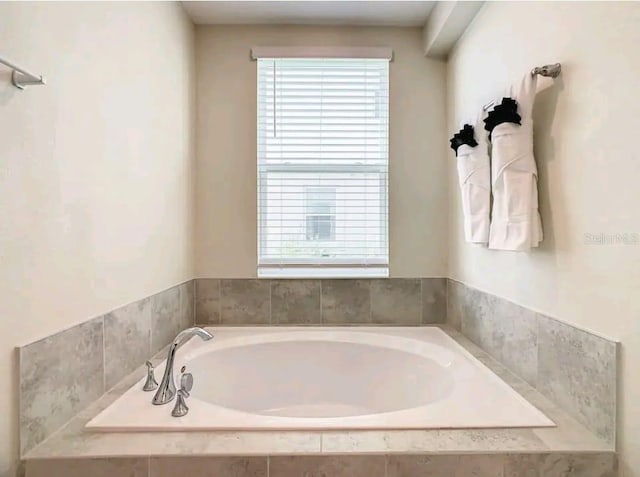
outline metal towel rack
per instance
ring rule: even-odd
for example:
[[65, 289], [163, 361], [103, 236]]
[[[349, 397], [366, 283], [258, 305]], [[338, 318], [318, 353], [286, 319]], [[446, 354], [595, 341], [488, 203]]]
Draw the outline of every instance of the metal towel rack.
[[0, 56], [0, 63], [12, 69], [12, 82], [14, 86], [21, 90], [24, 90], [26, 86], [37, 85], [42, 85], [46, 84], [46, 79], [40, 75], [35, 75], [5, 59]]
[[[554, 64], [550, 64], [533, 68], [531, 71], [531, 76], [539, 75], [547, 77], [556, 78], [560, 75], [561, 71], [561, 63], [556, 63]], [[495, 100], [483, 105], [483, 110], [486, 111], [490, 108], [495, 104]]]

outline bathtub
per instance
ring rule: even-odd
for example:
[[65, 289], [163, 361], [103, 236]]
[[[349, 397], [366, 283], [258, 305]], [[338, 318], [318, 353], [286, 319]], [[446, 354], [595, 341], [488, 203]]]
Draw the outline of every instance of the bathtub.
[[[161, 406], [151, 405], [152, 392], [142, 392], [143, 378], [87, 424], [88, 429], [99, 431], [301, 430], [308, 429], [402, 429], [534, 427], [554, 426], [553, 422], [498, 377], [438, 327], [364, 327], [350, 328], [212, 327], [207, 329], [215, 338], [207, 343], [194, 337], [177, 351], [175, 366], [177, 383], [182, 365], [194, 376], [194, 385], [188, 403], [190, 410], [186, 416], [178, 418], [170, 416], [174, 402]], [[155, 376], [159, 382], [165, 365], [160, 365]]]

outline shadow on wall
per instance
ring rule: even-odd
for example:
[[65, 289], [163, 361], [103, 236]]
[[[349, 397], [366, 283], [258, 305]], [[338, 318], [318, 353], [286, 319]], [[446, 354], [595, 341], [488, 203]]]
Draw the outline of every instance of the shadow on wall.
[[8, 68], [7, 69], [4, 65], [0, 65], [0, 106], [3, 106], [9, 103], [9, 102], [15, 95], [15, 94], [20, 92], [12, 83], [12, 70]]
[[[534, 150], [538, 171], [538, 184], [539, 208], [542, 221], [544, 237], [538, 249], [532, 249], [533, 253], [544, 258], [554, 270], [558, 268], [557, 256], [558, 244], [554, 223], [567, 223], [566, 208], [561, 196], [553, 198], [553, 207], [550, 188], [549, 178], [553, 173], [557, 179], [558, 167], [551, 171], [554, 161], [558, 160], [556, 142], [552, 132], [559, 98], [564, 89], [563, 75], [566, 71], [566, 65], [563, 61], [561, 75], [555, 79], [553, 85], [539, 93], [534, 104], [533, 114], [534, 128]], [[550, 279], [555, 280], [556, 274], [551, 274]], [[557, 289], [555, 284], [551, 284], [550, 289]], [[563, 182], [561, 177], [558, 182]]]

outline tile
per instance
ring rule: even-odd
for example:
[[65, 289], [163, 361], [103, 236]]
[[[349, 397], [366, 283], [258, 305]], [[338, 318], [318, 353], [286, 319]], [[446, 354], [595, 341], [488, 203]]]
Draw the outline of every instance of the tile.
[[459, 319], [462, 332], [475, 343], [529, 383], [535, 386], [537, 379], [537, 359], [538, 347], [537, 324], [537, 313], [501, 298], [461, 284], [453, 283], [450, 298], [456, 302], [448, 307], [455, 312], [453, 320]]
[[426, 452], [453, 453], [490, 452], [502, 451], [525, 452], [545, 451], [547, 448], [531, 429], [489, 429], [475, 430], [467, 429], [435, 430], [396, 430], [380, 431], [322, 432], [323, 451], [335, 453], [362, 452], [367, 453]]
[[490, 331], [492, 327], [490, 322], [494, 311], [494, 297], [475, 289], [465, 286], [460, 291], [461, 329], [462, 333], [479, 346], [488, 352]]
[[268, 324], [270, 320], [270, 284], [269, 280], [250, 279], [226, 279], [221, 281], [221, 324], [232, 325]]
[[422, 289], [422, 324], [444, 323], [446, 320], [446, 302], [447, 298], [446, 294], [447, 280], [444, 278], [423, 278], [421, 283]]
[[389, 279], [370, 280], [371, 306], [371, 319], [372, 323], [381, 324], [416, 325], [421, 323], [422, 304], [421, 303], [421, 286], [420, 279], [411, 279], [389, 278]]
[[150, 468], [149, 477], [179, 477], [183, 476], [194, 477], [267, 477], [267, 457], [151, 457], [150, 462]]
[[184, 321], [181, 315], [181, 293], [180, 286], [176, 286], [150, 297], [151, 305], [151, 335], [152, 353], [160, 349], [170, 343], [183, 328]]
[[33, 447], [59, 428], [81, 410], [102, 395], [104, 391], [103, 318], [99, 317], [23, 347], [19, 349], [20, 361], [20, 432], [21, 454]]
[[271, 322], [274, 324], [319, 324], [321, 320], [320, 311], [320, 302], [321, 286], [319, 280], [275, 280], [271, 282]]
[[503, 457], [499, 455], [476, 455], [461, 455], [397, 456], [393, 455], [389, 457], [387, 477], [503, 477]]
[[105, 389], [109, 389], [147, 360], [151, 353], [151, 302], [149, 298], [145, 298], [104, 315]]
[[194, 326], [195, 322], [195, 284], [193, 279], [179, 285], [180, 293], [180, 322], [181, 330]]
[[492, 301], [494, 306], [494, 311], [487, 321], [490, 327], [485, 338], [486, 350], [508, 368], [531, 384], [535, 386], [537, 379], [537, 360], [538, 348], [537, 313], [496, 296]]
[[540, 468], [540, 477], [613, 477], [617, 476], [617, 460], [613, 454], [548, 454], [540, 457], [541, 461]]
[[462, 301], [464, 296], [465, 289], [465, 285], [453, 280], [447, 280], [447, 299], [446, 324], [459, 331], [461, 330]]
[[195, 321], [198, 325], [220, 324], [220, 279], [195, 279], [195, 292], [196, 296], [195, 303], [196, 310], [195, 312], [196, 316]]
[[617, 357], [617, 344], [550, 318], [539, 315], [538, 390], [599, 436], [609, 442], [614, 442], [615, 436]]
[[323, 324], [349, 324], [370, 323], [371, 308], [370, 299], [370, 280], [335, 279], [337, 280], [322, 280], [322, 320]]
[[401, 455], [390, 455], [388, 463], [387, 477], [454, 477], [459, 460], [459, 457], [451, 455], [433, 455], [429, 456]]
[[29, 460], [26, 465], [27, 473], [27, 477], [148, 477], [149, 472], [148, 465], [148, 458], [143, 457], [139, 458], [109, 458], [87, 459], [57, 459]]
[[525, 454], [509, 455], [505, 456], [504, 477], [615, 477], [617, 473], [617, 463], [613, 453], [605, 454], [593, 453], [595, 454], [586, 453], [582, 454]]
[[504, 477], [541, 477], [540, 468], [542, 454], [512, 454], [505, 457], [504, 470]]
[[61, 458], [71, 458], [150, 455], [159, 456], [206, 456], [305, 455], [321, 452], [321, 433], [310, 431], [305, 432], [299, 431], [214, 431], [208, 432], [186, 431], [136, 433], [86, 432], [85, 425], [91, 418], [110, 403], [106, 398], [99, 407], [90, 415], [85, 413], [75, 418], [58, 432], [28, 453], [25, 459], [35, 459], [52, 457]]
[[[613, 443], [606, 443], [592, 432], [587, 429], [576, 421], [568, 416], [560, 416], [557, 412], [553, 413], [547, 411], [545, 412], [557, 425], [557, 427], [544, 428], [534, 429], [533, 432], [545, 445], [549, 449], [553, 449], [557, 451], [568, 452], [579, 450], [586, 452], [594, 452], [613, 449]], [[539, 409], [543, 410], [541, 406], [537, 405]]]
[[384, 477], [386, 464], [384, 456], [375, 456], [294, 456], [270, 457], [269, 464], [269, 477]]

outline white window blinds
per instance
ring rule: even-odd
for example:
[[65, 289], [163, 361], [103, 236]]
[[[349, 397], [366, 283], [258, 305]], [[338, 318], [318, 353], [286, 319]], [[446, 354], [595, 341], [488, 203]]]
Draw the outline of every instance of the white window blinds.
[[258, 59], [258, 262], [259, 270], [322, 267], [353, 269], [372, 267], [386, 271], [388, 263], [388, 142], [389, 88], [388, 81], [389, 61], [385, 59], [282, 59]]

